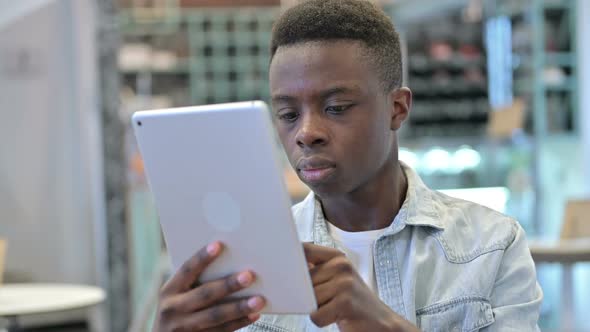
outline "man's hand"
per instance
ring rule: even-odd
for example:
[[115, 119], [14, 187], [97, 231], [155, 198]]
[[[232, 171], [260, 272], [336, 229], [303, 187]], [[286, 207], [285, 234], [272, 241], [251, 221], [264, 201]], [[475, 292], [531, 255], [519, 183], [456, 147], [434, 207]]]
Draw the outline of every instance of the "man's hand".
[[419, 331], [416, 327], [394, 312], [385, 304], [370, 290], [356, 271], [352, 264], [343, 253], [337, 250], [304, 242], [304, 249], [310, 270], [311, 277], [318, 306], [318, 310], [310, 315], [311, 320], [319, 327], [323, 327], [333, 323], [337, 323], [339, 330], [344, 332], [363, 331]]
[[265, 299], [259, 296], [236, 300], [228, 300], [227, 296], [251, 285], [255, 279], [253, 272], [245, 271], [218, 280], [212, 281], [195, 286], [202, 273], [219, 255], [223, 249], [222, 243], [215, 242], [203, 248], [187, 261], [183, 265], [167, 283], [162, 287], [159, 300], [156, 322], [153, 330], [157, 332], [180, 331], [234, 331], [255, 322], [260, 316], [258, 312], [265, 306]]

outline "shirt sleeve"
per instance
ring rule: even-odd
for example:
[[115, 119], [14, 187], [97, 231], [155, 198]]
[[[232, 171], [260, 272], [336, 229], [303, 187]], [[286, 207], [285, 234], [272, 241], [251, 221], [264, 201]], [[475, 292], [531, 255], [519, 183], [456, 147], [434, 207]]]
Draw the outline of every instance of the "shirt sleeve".
[[539, 331], [538, 323], [540, 307], [543, 297], [542, 291], [537, 281], [535, 268], [525, 236], [524, 229], [515, 221], [517, 230], [514, 240], [506, 249], [495, 280], [494, 286], [491, 293], [490, 300], [492, 306], [495, 322], [481, 331], [489, 332], [498, 331], [506, 332], [515, 331]]

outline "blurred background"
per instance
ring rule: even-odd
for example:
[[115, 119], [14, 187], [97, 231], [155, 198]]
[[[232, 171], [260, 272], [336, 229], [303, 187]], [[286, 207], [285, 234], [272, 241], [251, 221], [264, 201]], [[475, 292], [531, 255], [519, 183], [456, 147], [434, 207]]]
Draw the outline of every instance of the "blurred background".
[[[155, 307], [157, 291], [170, 272], [159, 223], [130, 124], [130, 114], [139, 110], [269, 98], [268, 73], [269, 43], [273, 19], [297, 0], [22, 0], [0, 2], [0, 278], [0, 329], [18, 327], [28, 331], [148, 331]], [[487, 205], [516, 218], [527, 232], [545, 297], [539, 323], [543, 331], [590, 331], [590, 322], [584, 317], [590, 302], [590, 176], [590, 0], [376, 0], [393, 20], [403, 40], [405, 84], [415, 93], [410, 119], [400, 133], [400, 159], [416, 169], [430, 187]], [[308, 193], [285, 161], [285, 180], [295, 203]], [[51, 304], [58, 286], [89, 286], [72, 292], [70, 303]], [[16, 307], [9, 293], [30, 303]], [[46, 298], [48, 304], [40, 309], [29, 306]], [[33, 288], [44, 284], [43, 295]]]

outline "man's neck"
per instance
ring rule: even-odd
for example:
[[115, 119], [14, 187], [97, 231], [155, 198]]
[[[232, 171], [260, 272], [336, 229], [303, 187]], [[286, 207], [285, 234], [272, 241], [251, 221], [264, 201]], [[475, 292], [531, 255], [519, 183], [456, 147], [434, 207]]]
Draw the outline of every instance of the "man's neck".
[[324, 215], [329, 222], [340, 229], [353, 232], [358, 231], [364, 231], [380, 229], [388, 227], [398, 213], [405, 199], [407, 188], [407, 180], [399, 162], [396, 160], [391, 163], [387, 163], [371, 181], [353, 192], [343, 195], [335, 197], [326, 197], [321, 199]]

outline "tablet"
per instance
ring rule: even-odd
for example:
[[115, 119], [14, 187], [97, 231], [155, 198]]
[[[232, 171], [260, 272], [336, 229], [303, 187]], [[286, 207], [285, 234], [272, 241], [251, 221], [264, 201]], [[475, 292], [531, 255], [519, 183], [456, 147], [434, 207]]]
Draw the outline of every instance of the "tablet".
[[153, 194], [167, 248], [175, 271], [200, 248], [216, 240], [222, 241], [227, 249], [202, 275], [201, 282], [217, 279], [249, 268], [257, 274], [257, 281], [249, 288], [236, 293], [235, 298], [260, 294], [268, 300], [264, 313], [311, 313], [317, 306], [302, 245], [299, 240], [290, 207], [291, 203], [285, 186], [278, 147], [274, 137], [271, 117], [265, 102], [245, 102], [134, 112], [132, 122], [150, 187]]

